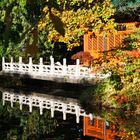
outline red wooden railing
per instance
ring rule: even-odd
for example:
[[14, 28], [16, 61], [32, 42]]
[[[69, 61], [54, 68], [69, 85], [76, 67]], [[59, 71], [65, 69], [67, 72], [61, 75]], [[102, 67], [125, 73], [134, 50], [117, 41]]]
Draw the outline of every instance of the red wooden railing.
[[127, 30], [129, 31], [118, 31], [117, 33], [109, 34], [108, 34], [105, 38], [101, 32], [101, 34], [97, 34], [96, 32], [95, 37], [91, 34], [93, 33], [89, 33], [85, 35], [84, 36], [84, 52], [90, 52], [91, 56], [94, 58], [98, 58], [102, 56], [105, 51], [107, 52], [108, 51], [117, 47], [121, 45], [125, 37], [135, 31], [132, 30]]
[[105, 54], [102, 52], [108, 52], [108, 51], [117, 47], [121, 45], [124, 39], [125, 38], [130, 34], [134, 32], [134, 29], [138, 28], [139, 26], [140, 28], [140, 23], [136, 22], [133, 23], [121, 23], [117, 26], [125, 26], [125, 29], [121, 31], [116, 32], [111, 34], [111, 33], [106, 35], [105, 37], [103, 34], [104, 33], [96, 33], [95, 32], [94, 37], [92, 32], [88, 32], [90, 33], [84, 35], [84, 52], [90, 52], [91, 56], [94, 58], [98, 58], [103, 56]]
[[116, 131], [116, 129], [114, 125], [111, 125], [107, 127], [104, 120], [103, 119], [93, 118], [93, 120], [89, 120], [91, 119], [88, 117], [84, 117], [84, 121], [83, 125], [84, 129], [83, 134], [84, 132], [84, 136], [88, 136], [96, 138], [103, 140], [114, 140], [115, 138], [119, 138], [118, 139], [124, 136], [124, 133]]

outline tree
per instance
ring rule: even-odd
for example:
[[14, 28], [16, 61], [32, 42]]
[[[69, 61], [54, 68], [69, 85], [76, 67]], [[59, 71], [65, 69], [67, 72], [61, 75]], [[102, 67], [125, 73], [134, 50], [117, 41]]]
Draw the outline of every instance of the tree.
[[43, 16], [41, 12], [44, 3], [41, 1], [33, 2], [35, 1], [29, 0], [23, 0], [19, 1], [15, 0], [11, 0], [11, 1], [6, 0], [0, 2], [0, 8], [2, 9], [0, 13], [1, 17], [0, 22], [1, 31], [0, 40], [1, 49], [0, 47], [1, 52], [1, 56], [5, 55], [8, 56], [17, 56], [22, 55], [24, 54], [22, 50], [23, 50], [26, 48], [27, 51], [25, 51], [26, 55], [29, 53], [33, 55], [37, 53], [38, 49], [38, 43], [39, 37], [38, 39], [39, 34], [38, 32], [37, 25], [39, 21], [42, 17]]
[[40, 56], [52, 55], [54, 44], [56, 41], [57, 43], [61, 42], [70, 49], [76, 46], [81, 46], [82, 44], [83, 36], [86, 32], [91, 31], [97, 32], [102, 30], [111, 31], [114, 27], [114, 21], [111, 17], [115, 11], [113, 8], [113, 6], [109, 0], [100, 1], [94, 0], [85, 1], [81, 0], [62, 1], [60, 0], [45, 0], [47, 1], [41, 0], [37, 1], [29, 0], [23, 0], [19, 1], [15, 0], [10, 1], [6, 0], [0, 2], [0, 6], [1, 10], [0, 15], [1, 16], [0, 23], [0, 28], [1, 32], [0, 39], [1, 51], [1, 56], [5, 55], [9, 57], [14, 55], [15, 56], [23, 55], [23, 51], [25, 48], [25, 57], [29, 54], [34, 57], [37, 57], [38, 51]]
[[140, 20], [139, 16], [140, 12], [139, 8], [140, 10], [140, 3], [139, 3], [140, 1], [138, 0], [112, 0], [113, 3], [116, 8], [116, 12], [114, 18], [115, 16], [115, 21], [118, 22], [133, 22], [138, 21]]
[[139, 0], [111, 0], [115, 6], [115, 7], [119, 8], [127, 6], [130, 6], [134, 4], [139, 2]]
[[12, 1], [5, 0], [0, 2], [0, 10], [1, 8], [0, 17], [0, 27], [1, 31], [0, 40], [0, 56], [2, 57], [3, 55], [10, 56], [16, 56], [21, 54], [21, 46], [23, 45], [21, 41], [21, 43], [19, 46], [18, 42], [19, 44], [19, 39], [21, 34], [25, 29], [27, 26], [28, 25], [24, 22], [25, 20], [24, 15], [26, 12], [25, 8], [24, 7], [26, 3], [27, 2], [23, 0], [19, 2], [18, 2], [15, 0], [10, 0]]
[[80, 46], [82, 43], [82, 39], [84, 34], [88, 32], [88, 31], [99, 32], [103, 30], [110, 31], [115, 28], [114, 27], [114, 20], [110, 17], [114, 14], [115, 10], [114, 11], [113, 6], [109, 0], [100, 1], [94, 0], [85, 1], [81, 0], [73, 0], [69, 1], [65, 0], [64, 1], [58, 0], [53, 0], [52, 2], [48, 0], [48, 5], [45, 6], [43, 11], [46, 13], [46, 16], [41, 20], [39, 26], [38, 24], [40, 31], [41, 31], [47, 27], [48, 27], [49, 31], [48, 35], [48, 39], [51, 41], [59, 42], [63, 42], [67, 44], [68, 45], [68, 49], [72, 49], [73, 47]]

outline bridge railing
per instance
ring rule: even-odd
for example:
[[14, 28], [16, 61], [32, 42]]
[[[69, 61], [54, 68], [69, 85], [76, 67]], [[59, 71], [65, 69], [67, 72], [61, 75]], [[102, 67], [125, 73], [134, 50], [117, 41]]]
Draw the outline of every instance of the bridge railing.
[[49, 65], [45, 65], [43, 62], [43, 58], [40, 58], [39, 64], [33, 64], [31, 56], [30, 58], [29, 56], [29, 60], [28, 64], [23, 63], [22, 61], [22, 57], [19, 57], [19, 61], [18, 62], [14, 62], [13, 59], [13, 57], [11, 57], [11, 61], [9, 62], [5, 62], [5, 58], [3, 56], [2, 61], [2, 72], [10, 73], [25, 74], [29, 75], [35, 78], [41, 77], [45, 78], [47, 77], [51, 78], [55, 77], [60, 78], [65, 77], [72, 80], [72, 83], [74, 79], [83, 79], [83, 78], [87, 80], [91, 80], [96, 78], [103, 79], [110, 77], [111, 73], [104, 74], [98, 73], [92, 73], [92, 72], [91, 68], [85, 67], [80, 65], [80, 63], [79, 59], [76, 60], [76, 64], [74, 65], [68, 65], [66, 64], [66, 60], [64, 57], [63, 62], [63, 64], [62, 64], [59, 62], [54, 63], [54, 58], [52, 57], [50, 57], [50, 63]]
[[85, 76], [90, 74], [90, 68], [80, 66], [80, 62], [77, 58], [76, 63], [76, 65], [68, 65], [67, 66], [66, 61], [65, 57], [63, 60], [63, 64], [62, 64], [59, 62], [55, 63], [54, 60], [54, 58], [50, 57], [50, 65], [45, 65], [43, 64], [43, 60], [41, 57], [39, 64], [34, 64], [33, 65], [31, 56], [29, 59], [29, 63], [28, 64], [24, 64], [22, 61], [22, 57], [19, 57], [19, 62], [13, 62], [13, 58], [11, 56], [11, 61], [9, 62], [5, 62], [5, 58], [3, 56], [2, 65], [2, 70], [5, 72], [12, 72], [19, 73], [24, 74], [22, 73], [28, 74], [41, 75], [41, 74], [45, 75], [49, 74], [48, 75], [52, 74], [53, 75], [58, 75], [75, 76]]

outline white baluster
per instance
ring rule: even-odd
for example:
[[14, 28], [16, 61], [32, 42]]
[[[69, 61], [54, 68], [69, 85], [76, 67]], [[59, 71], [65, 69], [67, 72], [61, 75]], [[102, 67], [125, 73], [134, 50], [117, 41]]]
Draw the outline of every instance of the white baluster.
[[80, 113], [79, 115], [80, 110], [79, 106], [75, 106], [76, 114], [76, 123], [79, 123], [80, 121]]
[[2, 104], [5, 105], [5, 92], [3, 92], [2, 95]]
[[43, 113], [43, 102], [42, 99], [39, 103], [40, 113], [41, 116]]
[[91, 114], [88, 115], [90, 119], [90, 124], [92, 125], [94, 120], [93, 119], [93, 114], [89, 113]]
[[22, 67], [22, 57], [19, 57], [19, 67], [18, 71], [21, 72], [23, 72]]
[[53, 119], [54, 115], [54, 102], [53, 101], [49, 102], [51, 103], [51, 116]]
[[32, 73], [32, 57], [29, 57], [29, 68], [28, 72], [31, 73]]
[[50, 56], [50, 61], [53, 57], [54, 56]]
[[67, 73], [67, 69], [66, 62], [66, 58], [63, 58], [63, 68], [62, 75], [66, 75]]
[[63, 120], [66, 120], [66, 104], [62, 104], [63, 109], [62, 107], [63, 111]]
[[51, 55], [50, 59], [51, 65], [50, 70], [50, 74], [54, 74], [54, 59]]
[[29, 112], [32, 112], [32, 98], [30, 96], [29, 101]]
[[13, 71], [13, 57], [11, 57], [10, 67], [10, 71]]
[[39, 73], [42, 74], [43, 72], [43, 58], [40, 58], [39, 67]]
[[22, 106], [23, 96], [19, 96], [19, 98], [20, 110], [22, 110]]
[[89, 116], [90, 120], [93, 120], [93, 114], [90, 113]]
[[78, 58], [76, 61], [76, 70], [75, 75], [78, 76], [80, 75], [80, 60]]

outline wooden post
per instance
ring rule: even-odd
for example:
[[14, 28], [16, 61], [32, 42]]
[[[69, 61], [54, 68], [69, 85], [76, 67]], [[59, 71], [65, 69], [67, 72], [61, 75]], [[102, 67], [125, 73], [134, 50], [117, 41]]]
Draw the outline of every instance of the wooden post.
[[87, 52], [88, 50], [88, 36], [90, 35], [86, 34], [84, 36], [84, 52]]
[[104, 135], [104, 140], [106, 140], [106, 123], [107, 122], [103, 121], [104, 133], [103, 131]]
[[104, 54], [103, 53], [104, 56], [104, 60], [106, 63], [107, 53], [107, 37], [104, 36], [103, 38], [104, 46], [104, 52], [103, 50]]
[[87, 126], [86, 123], [86, 118], [88, 117], [84, 116], [83, 119], [83, 133], [84, 137], [86, 134], [86, 130]]

